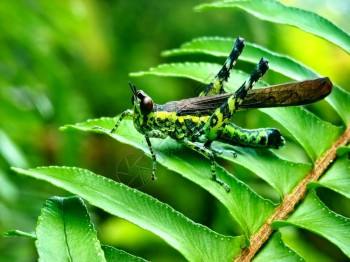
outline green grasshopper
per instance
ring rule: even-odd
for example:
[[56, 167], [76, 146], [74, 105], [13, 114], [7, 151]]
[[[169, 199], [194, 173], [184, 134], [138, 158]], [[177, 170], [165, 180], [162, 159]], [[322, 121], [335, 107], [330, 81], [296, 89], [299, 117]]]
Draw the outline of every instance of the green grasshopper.
[[212, 179], [224, 187], [228, 193], [231, 188], [216, 176], [214, 152], [221, 154], [223, 152], [211, 146], [213, 140], [240, 146], [270, 148], [281, 148], [285, 142], [280, 132], [275, 128], [245, 129], [230, 123], [231, 116], [240, 108], [249, 108], [300, 105], [316, 101], [326, 96], [331, 92], [332, 84], [328, 78], [320, 78], [312, 80], [291, 83], [259, 89], [252, 90], [253, 84], [259, 80], [268, 69], [268, 59], [262, 58], [252, 73], [235, 93], [225, 93], [224, 86], [228, 79], [232, 69], [244, 47], [244, 39], [238, 37], [229, 56], [221, 69], [211, 82], [197, 98], [193, 98], [169, 102], [163, 105], [155, 104], [147, 94], [141, 90], [136, 90], [135, 86], [129, 83], [133, 93], [132, 100], [133, 110], [127, 110], [122, 113], [110, 133], [114, 133], [123, 119], [130, 116], [137, 131], [144, 135], [152, 157], [152, 179], [155, 180], [156, 162], [156, 155], [149, 138], [163, 138], [170, 137], [210, 159]]

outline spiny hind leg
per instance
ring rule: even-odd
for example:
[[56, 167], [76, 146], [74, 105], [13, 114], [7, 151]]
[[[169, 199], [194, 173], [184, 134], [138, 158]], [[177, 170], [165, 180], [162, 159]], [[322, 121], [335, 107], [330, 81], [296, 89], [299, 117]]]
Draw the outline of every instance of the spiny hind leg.
[[264, 74], [268, 68], [268, 62], [266, 59], [262, 58], [252, 73], [248, 78], [237, 91], [228, 98], [221, 106], [217, 108], [214, 112], [209, 118], [204, 127], [203, 126], [204, 134], [207, 139], [212, 141], [219, 137], [225, 126], [230, 120], [233, 115], [239, 106], [243, 101], [247, 93], [252, 87]]
[[242, 103], [248, 92], [259, 79], [265, 74], [269, 67], [268, 64], [268, 60], [264, 58], [261, 58], [261, 59], [251, 74], [248, 78], [235, 93], [236, 101], [237, 105], [239, 105]]
[[[205, 90], [201, 92], [199, 96], [205, 96], [218, 94], [225, 93], [224, 87], [224, 83], [227, 82], [228, 78], [230, 77], [230, 73], [244, 47], [244, 39], [239, 37], [238, 37], [231, 52], [220, 71], [218, 73], [214, 78], [211, 83], [206, 86]], [[248, 79], [243, 85], [246, 85], [246, 87], [241, 87], [241, 91], [246, 88], [246, 93], [250, 89], [255, 82], [264, 74], [268, 67], [264, 71], [259, 78], [259, 70], [263, 71], [262, 67], [265, 62], [267, 67], [267, 60], [262, 58], [259, 63], [257, 67]]]
[[217, 177], [215, 166], [215, 160], [213, 152], [208, 148], [203, 145], [193, 142], [190, 141], [186, 139], [182, 141], [183, 144], [188, 147], [199, 153], [200, 153], [209, 159], [211, 163], [211, 169], [212, 179], [219, 184], [224, 187], [227, 192], [230, 192], [230, 188], [227, 184]]
[[228, 82], [227, 81], [230, 75], [230, 72], [235, 64], [244, 47], [244, 39], [240, 37], [238, 37], [235, 42], [234, 46], [231, 52], [220, 71], [218, 73], [214, 78], [211, 83], [210, 83], [206, 86], [205, 90], [201, 92], [199, 96], [204, 96], [213, 95], [217, 94], [224, 93], [224, 82]]

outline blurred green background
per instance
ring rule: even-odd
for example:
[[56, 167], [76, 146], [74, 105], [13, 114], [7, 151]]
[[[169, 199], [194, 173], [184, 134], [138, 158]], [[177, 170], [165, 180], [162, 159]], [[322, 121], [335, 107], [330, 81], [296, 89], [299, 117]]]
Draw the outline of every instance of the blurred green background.
[[[223, 64], [224, 59], [215, 59], [205, 56], [164, 58], [159, 55], [162, 51], [177, 47], [182, 43], [201, 36], [244, 37], [247, 41], [256, 43], [277, 52], [289, 55], [309, 66], [349, 91], [350, 58], [344, 51], [325, 41], [294, 28], [261, 21], [242, 11], [216, 11], [197, 13], [192, 8], [204, 1], [158, 1], [154, 0], [116, 1], [73, 0], [69, 1], [19, 0], [18, 1], [1, 1], [0, 11], [0, 232], [15, 229], [33, 231], [42, 205], [46, 199], [53, 195], [70, 195], [46, 183], [13, 174], [10, 170], [10, 166], [27, 168], [45, 165], [61, 165], [82, 167], [116, 180], [120, 180], [119, 171], [126, 168], [125, 160], [134, 161], [138, 159], [143, 166], [151, 165], [150, 160], [134, 149], [103, 136], [73, 132], [59, 132], [60, 126], [103, 116], [114, 116], [131, 107], [131, 93], [126, 81], [130, 80], [138, 87], [150, 94], [157, 103], [193, 96], [198, 83], [188, 80], [155, 77], [131, 78], [128, 73], [145, 70], [160, 63], [199, 59]], [[227, 234], [239, 234], [232, 221], [223, 220], [219, 217], [230, 217], [225, 209], [205, 191], [159, 165], [157, 182], [143, 183], [133, 185], [167, 203], [195, 221], [206, 225], [219, 232]], [[183, 257], [158, 237], [127, 222], [89, 206], [89, 210], [103, 244], [109, 244], [152, 261], [184, 261]], [[281, 2], [317, 12], [349, 32], [350, 1], [345, 0], [323, 0], [291, 1]], [[0, 237], [0, 261], [35, 261], [37, 257], [33, 240]], [[289, 80], [276, 74], [268, 73], [265, 80], [273, 84]], [[328, 120], [339, 124], [339, 119], [327, 112], [317, 112]], [[255, 122], [253, 113], [239, 116], [248, 127], [250, 119]], [[238, 63], [238, 68], [250, 68], [254, 65]], [[342, 258], [341, 252], [332, 246], [334, 254]], [[331, 244], [317, 241], [326, 246]]]

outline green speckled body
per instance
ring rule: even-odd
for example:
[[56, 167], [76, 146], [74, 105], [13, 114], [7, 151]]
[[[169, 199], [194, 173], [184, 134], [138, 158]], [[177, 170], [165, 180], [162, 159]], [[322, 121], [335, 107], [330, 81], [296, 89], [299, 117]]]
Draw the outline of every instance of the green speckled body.
[[176, 140], [180, 141], [186, 138], [187, 139], [194, 142], [198, 140], [199, 136], [203, 134], [203, 128], [209, 117], [207, 116], [194, 116], [190, 115], [182, 116], [178, 116], [175, 112], [161, 111], [153, 111], [146, 116], [139, 114], [134, 114], [133, 118], [133, 122], [136, 128], [139, 132], [144, 134], [156, 130], [164, 134], [164, 136], [168, 136]]
[[133, 114], [133, 122], [136, 129], [143, 134], [149, 133], [156, 130], [160, 132], [158, 134], [150, 137], [166, 137], [168, 136], [180, 142], [185, 139], [186, 139], [192, 142], [199, 142], [203, 143], [216, 140], [235, 145], [254, 147], [264, 147], [279, 148], [283, 141], [279, 141], [278, 136], [274, 141], [273, 136], [277, 129], [261, 128], [263, 129], [245, 129], [237, 126], [232, 123], [228, 122], [226, 114], [219, 110], [215, 114], [216, 117], [211, 118], [207, 115], [201, 116], [184, 115], [178, 116], [176, 112], [158, 111], [154, 111], [146, 116], [139, 114]]

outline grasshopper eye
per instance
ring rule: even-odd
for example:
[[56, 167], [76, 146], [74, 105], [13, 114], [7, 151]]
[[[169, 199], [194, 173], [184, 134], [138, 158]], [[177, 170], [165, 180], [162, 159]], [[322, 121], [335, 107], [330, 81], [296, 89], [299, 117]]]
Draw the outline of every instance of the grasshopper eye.
[[144, 114], [148, 114], [152, 111], [153, 107], [153, 103], [152, 99], [148, 96], [147, 95], [143, 97], [140, 103], [140, 108], [142, 113]]

